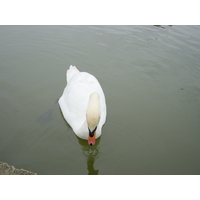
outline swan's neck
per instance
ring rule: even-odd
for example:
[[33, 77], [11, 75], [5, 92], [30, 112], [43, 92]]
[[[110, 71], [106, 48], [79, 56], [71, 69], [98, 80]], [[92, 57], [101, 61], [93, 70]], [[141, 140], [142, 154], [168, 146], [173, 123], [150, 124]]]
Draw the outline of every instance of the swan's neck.
[[86, 112], [86, 118], [88, 126], [88, 129], [89, 127], [90, 131], [92, 131], [96, 128], [99, 122], [100, 118], [100, 98], [99, 94], [94, 92], [94, 93], [91, 94], [89, 98], [88, 106]]

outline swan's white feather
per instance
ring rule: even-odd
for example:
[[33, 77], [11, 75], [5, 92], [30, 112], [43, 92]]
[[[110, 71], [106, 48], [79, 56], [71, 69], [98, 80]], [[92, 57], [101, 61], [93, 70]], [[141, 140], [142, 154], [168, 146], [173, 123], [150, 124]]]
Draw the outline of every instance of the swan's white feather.
[[99, 123], [97, 127], [96, 136], [97, 139], [101, 134], [102, 127], [105, 122], [106, 118], [106, 105], [105, 96], [103, 91], [97, 79], [92, 75], [86, 72], [81, 72], [74, 66], [70, 66], [70, 67], [67, 71], [66, 78], [67, 76], [67, 85], [64, 90], [62, 95], [59, 100], [59, 104], [62, 112], [65, 119], [69, 124], [70, 125], [77, 136], [83, 139], [88, 139], [88, 127], [86, 119], [86, 110], [87, 108], [90, 95], [94, 92], [98, 93], [100, 97], [100, 112], [101, 114]]

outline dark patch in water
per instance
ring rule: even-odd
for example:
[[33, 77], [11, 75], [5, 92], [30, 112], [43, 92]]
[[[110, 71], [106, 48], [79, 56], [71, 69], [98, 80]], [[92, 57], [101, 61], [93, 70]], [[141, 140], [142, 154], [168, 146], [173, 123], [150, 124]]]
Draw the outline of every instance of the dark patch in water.
[[55, 106], [57, 105], [58, 101], [59, 100], [56, 100], [51, 108], [44, 113], [40, 116], [38, 117], [36, 121], [42, 125], [43, 125], [49, 122], [53, 119], [53, 111]]

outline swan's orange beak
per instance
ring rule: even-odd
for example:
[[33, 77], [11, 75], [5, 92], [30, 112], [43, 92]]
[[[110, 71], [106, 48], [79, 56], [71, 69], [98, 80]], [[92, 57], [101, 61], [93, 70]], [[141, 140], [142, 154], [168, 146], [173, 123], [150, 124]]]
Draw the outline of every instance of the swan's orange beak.
[[95, 144], [96, 138], [96, 131], [95, 129], [93, 136], [91, 137], [89, 133], [88, 138], [88, 144], [92, 146], [93, 145]]

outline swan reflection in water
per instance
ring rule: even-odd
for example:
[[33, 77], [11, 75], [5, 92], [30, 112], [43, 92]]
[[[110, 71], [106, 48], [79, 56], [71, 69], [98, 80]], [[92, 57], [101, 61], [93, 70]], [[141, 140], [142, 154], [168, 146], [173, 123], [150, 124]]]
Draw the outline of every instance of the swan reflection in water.
[[99, 142], [100, 144], [101, 137], [96, 140], [96, 144], [93, 146], [88, 145], [88, 144], [87, 140], [84, 140], [77, 137], [79, 144], [81, 145], [82, 153], [86, 158], [87, 162], [87, 165], [88, 175], [98, 175], [99, 171], [99, 170], [94, 169], [94, 164], [97, 157], [99, 156], [100, 152], [99, 147], [98, 149]]
[[[99, 148], [98, 147], [98, 146], [100, 142], [101, 138], [100, 136], [97, 140], [96, 138], [96, 142], [94, 146], [88, 145], [88, 141], [86, 140], [80, 139], [80, 138], [76, 136], [80, 145], [81, 145], [82, 153], [86, 158], [87, 162], [87, 165], [88, 175], [98, 175], [99, 171], [94, 169], [94, 164], [97, 157], [99, 156], [100, 152]], [[42, 125], [44, 125], [49, 122], [53, 119], [53, 113], [54, 109], [58, 102], [57, 100], [56, 100], [49, 110], [48, 110], [40, 116], [38, 117], [36, 121]], [[70, 128], [71, 128], [69, 124], [66, 121], [66, 125]]]

